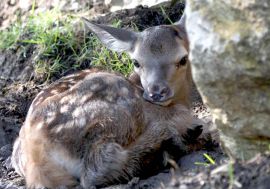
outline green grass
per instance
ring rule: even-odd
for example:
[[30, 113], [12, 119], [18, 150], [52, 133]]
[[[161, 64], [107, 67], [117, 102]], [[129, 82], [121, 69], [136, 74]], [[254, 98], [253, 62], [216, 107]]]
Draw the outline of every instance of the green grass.
[[214, 165], [216, 164], [215, 160], [209, 155], [205, 153], [203, 154], [204, 158], [209, 162], [195, 162], [195, 165], [201, 165], [205, 166]]
[[[98, 38], [93, 35], [89, 37], [89, 44], [88, 44], [92, 50], [92, 65], [104, 68], [106, 70], [119, 72], [126, 76], [130, 74], [133, 69], [133, 65], [131, 60], [128, 54], [126, 53], [119, 54], [119, 53], [111, 51], [102, 44], [101, 43]], [[121, 22], [116, 20], [111, 24], [115, 27], [119, 27], [121, 24]]]
[[173, 22], [167, 14], [163, 7], [164, 6], [160, 6], [160, 9], [165, 19], [166, 18], [169, 22], [171, 24], [173, 24]]
[[[37, 14], [34, 13], [34, 8], [32, 8], [32, 13], [25, 24], [23, 25], [19, 23], [12, 26], [8, 29], [0, 32], [0, 38], [5, 40], [0, 40], [0, 49], [4, 50], [16, 47], [16, 46], [22, 49], [30, 45], [34, 47], [35, 58], [34, 59], [34, 64], [36, 75], [42, 75], [46, 80], [50, 80], [53, 77], [60, 77], [71, 70], [78, 70], [87, 68], [93, 66], [97, 66], [109, 70], [119, 72], [126, 76], [132, 71], [133, 67], [129, 56], [125, 53], [120, 54], [111, 51], [102, 45], [95, 35], [90, 35], [88, 31], [83, 30], [83, 23], [75, 15], [66, 15], [55, 9], [47, 11], [43, 13]], [[117, 27], [121, 24], [116, 20], [113, 24]], [[78, 32], [78, 28], [81, 28]]]
[[232, 189], [234, 184], [234, 170], [233, 163], [231, 162], [229, 162], [228, 172], [229, 180], [229, 189]]
[[8, 49], [12, 46], [17, 42], [21, 32], [21, 28], [20, 24], [15, 24], [13, 25], [7, 29], [5, 30], [1, 30], [0, 33], [0, 50]]

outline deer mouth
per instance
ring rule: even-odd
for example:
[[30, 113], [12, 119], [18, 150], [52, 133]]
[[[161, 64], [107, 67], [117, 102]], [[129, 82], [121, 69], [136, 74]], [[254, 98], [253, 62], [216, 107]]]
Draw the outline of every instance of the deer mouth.
[[146, 101], [153, 103], [151, 104], [156, 104], [162, 106], [167, 106], [171, 104], [172, 102], [172, 97], [167, 98], [165, 99], [164, 97], [160, 99], [156, 100], [158, 99], [154, 99], [150, 97], [145, 93], [144, 92], [143, 97]]

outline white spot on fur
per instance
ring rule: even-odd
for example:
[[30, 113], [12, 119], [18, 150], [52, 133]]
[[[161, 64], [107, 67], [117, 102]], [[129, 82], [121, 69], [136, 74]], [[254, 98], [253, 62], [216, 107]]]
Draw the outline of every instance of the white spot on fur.
[[121, 93], [123, 96], [127, 96], [129, 91], [126, 87], [124, 87], [121, 89]]
[[79, 107], [75, 109], [72, 114], [73, 117], [79, 117], [79, 116], [82, 112], [81, 107]]
[[68, 82], [69, 86], [71, 84], [75, 84], [76, 83], [75, 79], [71, 78], [73, 79], [69, 79]]
[[53, 111], [49, 112], [48, 111], [48, 116], [53, 117], [51, 116], [56, 116], [56, 112], [51, 112]]
[[60, 100], [60, 104], [63, 104], [69, 101], [70, 97], [69, 99], [69, 96], [65, 96]]
[[37, 124], [36, 128], [38, 129], [42, 129], [44, 124], [42, 123], [44, 122], [41, 122]]
[[68, 112], [69, 108], [69, 106], [67, 105], [65, 105], [60, 108], [60, 113], [64, 113]]
[[60, 127], [59, 124], [55, 132], [58, 133], [62, 131], [63, 127], [62, 124]]
[[56, 89], [55, 89], [50, 92], [54, 95], [59, 94], [59, 91]]
[[66, 83], [63, 83], [59, 86], [65, 88], [66, 87]]
[[48, 124], [55, 120], [57, 118], [56, 113], [57, 112], [48, 112], [48, 118], [46, 120], [47, 125]]
[[81, 127], [86, 125], [86, 119], [84, 117], [80, 117], [77, 121], [79, 121], [77, 123], [80, 127], [81, 125]]
[[90, 93], [88, 94], [83, 96], [80, 101], [80, 104], [84, 104], [92, 95], [92, 93]]
[[97, 90], [100, 86], [100, 84], [96, 83], [95, 83], [90, 86], [90, 90]]
[[69, 75], [63, 78], [67, 79], [71, 78], [75, 76], [75, 74], [70, 74], [72, 75]]
[[76, 102], [76, 98], [74, 97], [72, 99], [71, 97], [69, 101], [72, 105], [73, 104]]

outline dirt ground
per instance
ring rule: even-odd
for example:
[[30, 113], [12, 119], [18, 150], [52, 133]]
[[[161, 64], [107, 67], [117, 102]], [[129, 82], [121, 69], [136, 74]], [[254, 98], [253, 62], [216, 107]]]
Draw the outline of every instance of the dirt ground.
[[[248, 162], [240, 162], [229, 163], [229, 159], [222, 151], [220, 146], [215, 146], [190, 154], [179, 159], [177, 163], [179, 167], [172, 169], [162, 170], [159, 174], [144, 180], [135, 178], [127, 184], [106, 187], [109, 189], [149, 189], [153, 188], [194, 189], [198, 188], [207, 189], [231, 188], [258, 189], [270, 189], [270, 156], [268, 154], [257, 156]], [[10, 157], [12, 150], [12, 145], [18, 133], [23, 122], [31, 102], [37, 93], [48, 84], [42, 81], [37, 79], [34, 74], [33, 63], [34, 58], [33, 51], [33, 47], [29, 46], [22, 52], [19, 47], [9, 50], [0, 52], [0, 189], [21, 189], [25, 188], [24, 179], [16, 174], [10, 164]], [[135, 9], [118, 11], [114, 13], [109, 13], [104, 16], [95, 18], [96, 21], [102, 23], [110, 23], [116, 18], [121, 20], [122, 27], [130, 27], [134, 23], [137, 25], [139, 30], [155, 25], [164, 24], [170, 24], [161, 12], [160, 7], [152, 8], [148, 8], [140, 6]], [[212, 118], [208, 108], [204, 106], [198, 93], [194, 90], [192, 97], [194, 115], [202, 119], [207, 127], [213, 128]], [[178, 20], [184, 7], [180, 2], [173, 7], [165, 6], [165, 10], [172, 21]], [[197, 163], [210, 162], [203, 156], [205, 152], [215, 160], [216, 164], [211, 166], [199, 165]]]

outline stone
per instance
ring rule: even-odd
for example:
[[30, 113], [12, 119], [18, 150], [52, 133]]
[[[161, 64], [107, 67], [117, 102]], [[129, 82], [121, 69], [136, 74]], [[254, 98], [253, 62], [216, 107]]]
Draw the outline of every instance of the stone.
[[187, 31], [190, 42], [190, 57], [192, 64], [193, 77], [205, 103], [210, 107], [213, 115], [214, 122], [220, 131], [220, 138], [225, 151], [233, 158], [248, 160], [256, 154], [269, 150], [270, 138], [270, 30], [270, 2], [267, 0], [221, 0], [217, 1], [207, 0], [188, 0], [186, 11], [187, 18], [186, 23]]

